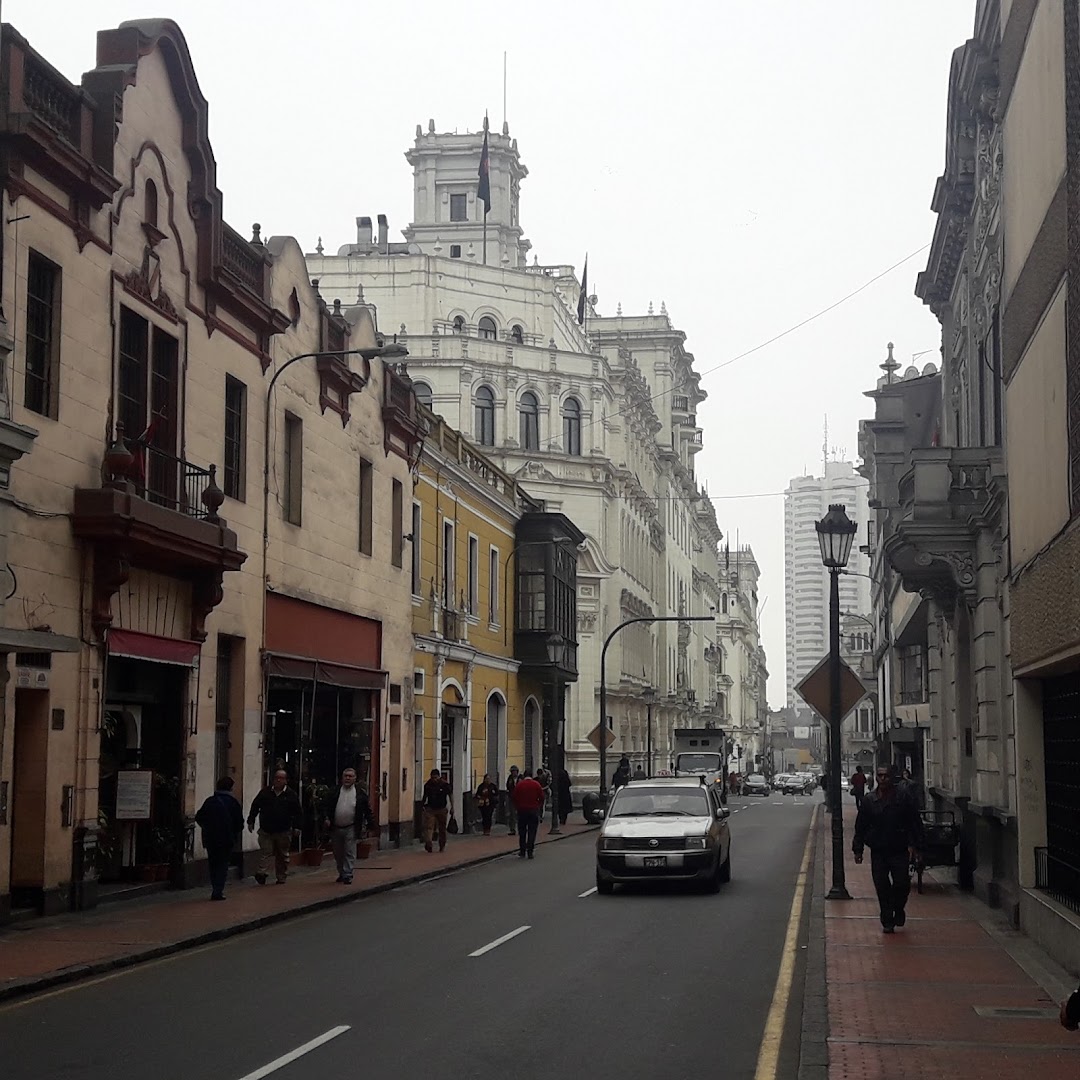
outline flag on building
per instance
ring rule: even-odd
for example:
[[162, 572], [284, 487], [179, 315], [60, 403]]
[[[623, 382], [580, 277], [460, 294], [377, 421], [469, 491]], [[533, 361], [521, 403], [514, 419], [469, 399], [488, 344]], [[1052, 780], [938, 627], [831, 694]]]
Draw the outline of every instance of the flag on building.
[[577, 320], [580, 326], [584, 324], [588, 294], [587, 289], [587, 254], [586, 256], [577, 307]]
[[488, 129], [485, 120], [484, 139], [478, 173], [479, 179], [477, 197], [484, 205], [485, 215], [491, 211], [491, 194], [490, 185], [489, 162]]

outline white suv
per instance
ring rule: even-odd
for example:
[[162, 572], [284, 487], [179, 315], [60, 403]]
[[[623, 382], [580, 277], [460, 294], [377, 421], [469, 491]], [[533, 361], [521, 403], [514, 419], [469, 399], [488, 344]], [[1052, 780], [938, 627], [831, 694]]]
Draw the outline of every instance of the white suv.
[[713, 892], [730, 879], [730, 844], [729, 813], [714, 785], [704, 783], [700, 778], [681, 777], [634, 781], [620, 788], [610, 803], [597, 842], [596, 886], [600, 894], [612, 894], [615, 883], [629, 883], [656, 878], [696, 880]]

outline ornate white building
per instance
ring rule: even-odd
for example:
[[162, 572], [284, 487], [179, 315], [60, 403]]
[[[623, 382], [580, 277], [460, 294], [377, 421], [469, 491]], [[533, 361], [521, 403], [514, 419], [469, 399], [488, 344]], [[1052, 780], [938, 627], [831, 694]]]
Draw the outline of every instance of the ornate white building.
[[712, 504], [695, 476], [694, 461], [703, 444], [695, 409], [706, 398], [684, 339], [663, 306], [644, 315], [601, 316], [588, 297], [584, 327], [576, 319], [581, 285], [572, 265], [527, 265], [528, 242], [519, 225], [520, 183], [528, 175], [507, 126], [489, 135], [491, 207], [485, 231], [477, 187], [483, 133], [437, 134], [431, 121], [406, 156], [414, 168], [414, 218], [401, 242], [390, 242], [386, 217], [357, 219], [357, 239], [331, 255], [319, 248], [307, 261], [324, 299], [377, 304], [385, 332], [395, 332], [410, 350], [409, 370], [421, 400], [479, 445], [551, 510], [565, 513], [588, 537], [578, 563], [579, 681], [569, 688], [565, 742], [567, 767], [579, 789], [596, 786], [599, 757], [587, 737], [599, 721], [600, 658], [604, 638], [627, 618], [716, 615], [717, 622], [634, 624], [615, 636], [606, 656], [607, 711], [616, 740], [609, 752], [609, 775], [621, 754], [645, 762], [650, 712], [655, 768], [667, 767], [671, 728], [711, 722], [738, 727], [746, 752], [761, 752], [755, 739], [764, 717], [766, 670], [755, 618], [757, 567], [748, 548], [726, 566], [718, 549], [722, 536]]

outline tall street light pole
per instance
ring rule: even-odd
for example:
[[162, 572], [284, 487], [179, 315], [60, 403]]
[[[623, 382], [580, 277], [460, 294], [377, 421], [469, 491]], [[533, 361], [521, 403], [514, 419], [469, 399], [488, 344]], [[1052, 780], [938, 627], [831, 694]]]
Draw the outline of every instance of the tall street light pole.
[[829, 734], [829, 775], [828, 796], [832, 820], [832, 886], [825, 897], [830, 900], [852, 899], [846, 888], [844, 858], [844, 837], [841, 780], [841, 737], [842, 707], [841, 684], [839, 575], [847, 564], [857, 525], [848, 518], [843, 504], [831, 504], [825, 516], [815, 524], [823, 563], [830, 572], [830, 642], [829, 663], [830, 685]]
[[600, 770], [599, 785], [601, 798], [607, 796], [606, 755], [606, 739], [603, 734], [607, 729], [606, 707], [607, 703], [606, 682], [606, 653], [613, 638], [627, 626], [643, 623], [674, 622], [715, 622], [715, 613], [707, 616], [698, 616], [638, 617], [627, 620], [618, 625], [607, 635], [602, 648], [600, 664], [600, 721], [602, 734], [599, 749], [599, 766]]

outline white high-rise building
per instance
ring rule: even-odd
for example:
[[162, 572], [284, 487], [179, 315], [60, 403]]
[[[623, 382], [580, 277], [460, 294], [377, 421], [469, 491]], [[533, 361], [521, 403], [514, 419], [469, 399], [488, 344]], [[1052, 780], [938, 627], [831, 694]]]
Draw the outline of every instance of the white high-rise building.
[[823, 477], [803, 476], [792, 479], [785, 494], [786, 701], [788, 706], [802, 712], [810, 711], [795, 690], [795, 685], [828, 653], [829, 611], [829, 574], [823, 565], [815, 525], [833, 504], [844, 504], [848, 516], [859, 525], [846, 572], [841, 575], [839, 584], [841, 612], [862, 616], [871, 615], [869, 559], [860, 548], [867, 543], [867, 524], [869, 516], [867, 480], [856, 473], [853, 463], [841, 460], [826, 460]]

